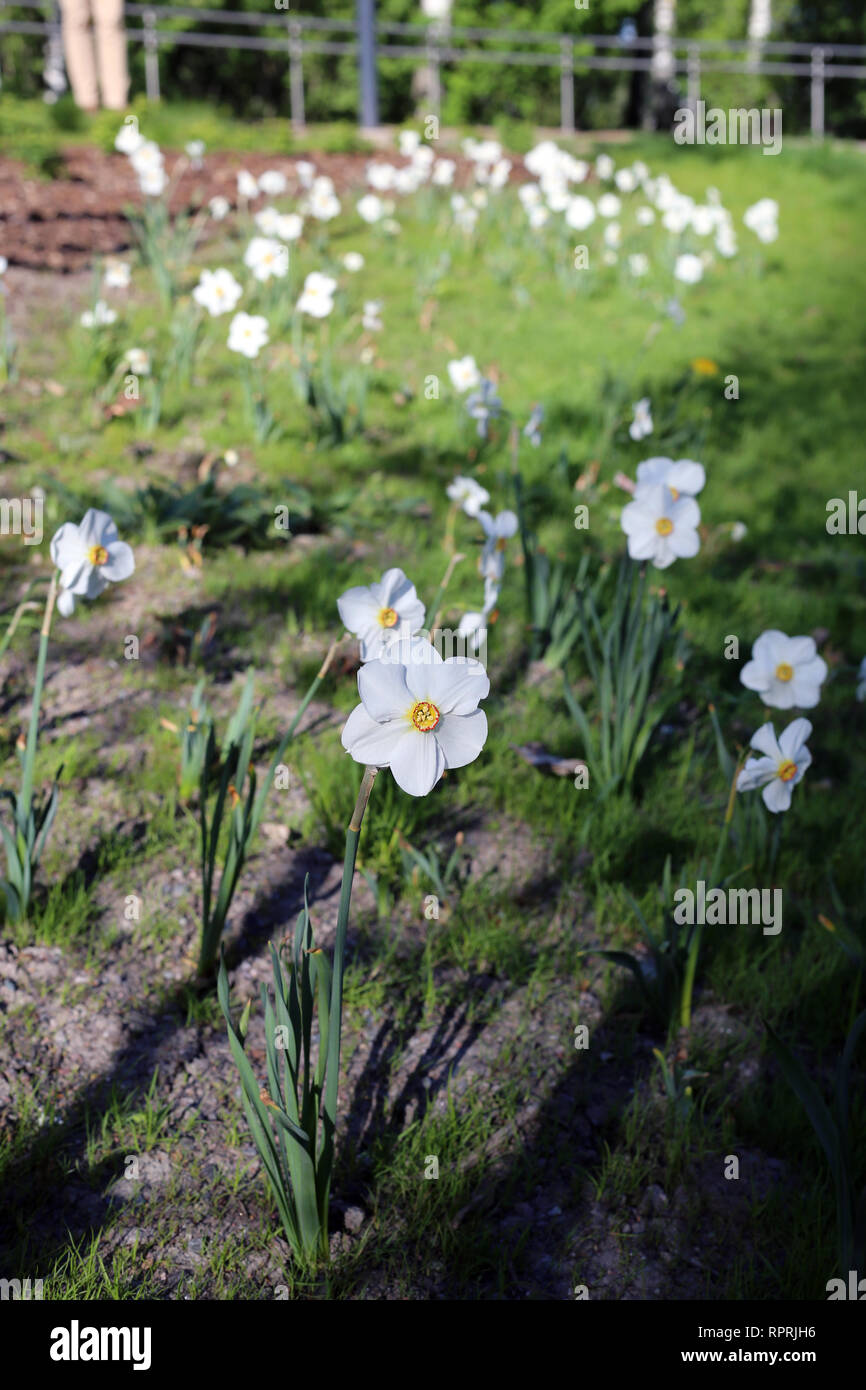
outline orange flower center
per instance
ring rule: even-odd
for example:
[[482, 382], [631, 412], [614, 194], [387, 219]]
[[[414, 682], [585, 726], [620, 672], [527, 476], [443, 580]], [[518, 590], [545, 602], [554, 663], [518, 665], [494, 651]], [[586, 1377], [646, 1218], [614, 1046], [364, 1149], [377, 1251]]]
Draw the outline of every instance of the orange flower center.
[[392, 628], [398, 623], [398, 613], [392, 608], [387, 607], [380, 610], [379, 617], [379, 621], [382, 626], [386, 628]]
[[440, 713], [438, 709], [432, 702], [424, 700], [415, 703], [409, 713], [409, 718], [416, 729], [421, 732], [429, 732], [437, 726], [440, 718]]
[[661, 517], [656, 521], [655, 526], [657, 533], [662, 536], [670, 535], [673, 531], [673, 522], [668, 517]]
[[786, 663], [781, 663], [776, 667], [775, 676], [779, 681], [787, 683], [792, 679], [794, 673], [792, 666]]
[[96, 566], [104, 565], [108, 560], [108, 552], [102, 545], [93, 545], [88, 552], [88, 560], [91, 565]]
[[786, 782], [791, 781], [796, 774], [797, 770], [796, 763], [791, 760], [787, 760], [779, 765], [778, 772], [778, 776], [781, 781]]

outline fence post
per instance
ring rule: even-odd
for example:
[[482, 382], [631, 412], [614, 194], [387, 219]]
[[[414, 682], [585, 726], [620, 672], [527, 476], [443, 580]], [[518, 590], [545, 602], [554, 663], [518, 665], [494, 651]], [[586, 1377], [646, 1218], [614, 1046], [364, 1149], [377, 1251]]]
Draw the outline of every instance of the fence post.
[[359, 66], [360, 96], [360, 119], [359, 124], [363, 127], [376, 127], [379, 122], [377, 80], [375, 22], [375, 11], [374, 0], [357, 0], [357, 14], [356, 18]]
[[429, 79], [429, 97], [431, 112], [439, 120], [441, 113], [441, 74], [439, 52], [437, 41], [438, 37], [437, 25], [434, 23], [429, 26], [426, 44]]
[[696, 45], [690, 44], [688, 48], [687, 67], [687, 99], [689, 107], [696, 112], [698, 103], [701, 98], [701, 65], [700, 52]]
[[811, 135], [819, 140], [824, 138], [824, 88], [825, 74], [824, 51], [821, 47], [812, 48], [811, 57]]
[[305, 125], [304, 87], [302, 59], [303, 51], [301, 35], [302, 31], [299, 21], [293, 19], [289, 21], [288, 32], [290, 107], [290, 118], [293, 129], [302, 130]]
[[160, 101], [160, 90], [157, 41], [155, 32], [156, 16], [153, 10], [148, 9], [143, 16], [144, 36], [146, 91], [147, 99], [156, 102]]
[[574, 45], [571, 39], [563, 39], [561, 43], [560, 74], [561, 128], [565, 132], [573, 132], [575, 128], [574, 115]]

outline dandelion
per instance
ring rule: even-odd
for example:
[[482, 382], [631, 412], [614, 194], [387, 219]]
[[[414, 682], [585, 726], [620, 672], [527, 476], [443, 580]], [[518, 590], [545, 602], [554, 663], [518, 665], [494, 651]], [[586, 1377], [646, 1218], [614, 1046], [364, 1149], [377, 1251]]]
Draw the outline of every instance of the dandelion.
[[441, 658], [431, 646], [432, 659], [401, 664], [377, 661], [364, 665], [357, 675], [361, 704], [351, 713], [342, 733], [342, 744], [355, 760], [371, 766], [389, 767], [400, 789], [414, 796], [428, 795], [446, 770], [463, 767], [477, 758], [487, 738], [487, 718], [477, 705], [489, 692], [489, 680], [480, 662], [471, 658]]
[[633, 405], [633, 420], [629, 427], [629, 434], [632, 440], [639, 441], [653, 432], [653, 424], [650, 407], [650, 398], [642, 398]]
[[677, 257], [674, 269], [675, 278], [686, 284], [696, 284], [703, 278], [704, 265], [700, 257], [691, 253], [683, 253]]
[[737, 782], [737, 792], [754, 790], [761, 786], [763, 802], [771, 813], [787, 812], [791, 803], [793, 789], [804, 775], [812, 760], [810, 752], [805, 745], [812, 731], [812, 724], [806, 718], [797, 718], [786, 727], [777, 740], [773, 723], [767, 722], [751, 738], [750, 745], [764, 755], [759, 758], [749, 758], [740, 773]]
[[108, 307], [103, 299], [98, 299], [91, 310], [85, 310], [80, 317], [80, 322], [83, 327], [91, 328], [109, 325], [115, 322], [117, 318], [116, 312]]
[[624, 507], [621, 517], [621, 526], [627, 537], [627, 546], [630, 557], [635, 560], [650, 560], [659, 569], [667, 568], [678, 558], [689, 558], [699, 553], [700, 541], [697, 529], [700, 519], [700, 510], [693, 497], [683, 496], [675, 499], [669, 489], [662, 484], [647, 489]]
[[364, 663], [381, 658], [385, 650], [396, 641], [412, 636], [423, 626], [426, 609], [417, 596], [416, 589], [400, 568], [392, 568], [385, 572], [379, 582], [369, 586], [357, 586], [346, 591], [339, 599], [337, 605], [340, 618], [347, 630], [359, 639], [361, 659]]
[[488, 379], [482, 378], [480, 385], [480, 389], [469, 396], [466, 401], [466, 409], [469, 414], [477, 423], [477, 433], [481, 439], [487, 439], [489, 421], [498, 417], [501, 411], [501, 400], [496, 394], [494, 383]]
[[462, 393], [479, 385], [481, 379], [481, 375], [474, 358], [468, 355], [461, 359], [456, 359], [449, 362], [447, 368], [452, 385], [458, 392]]
[[250, 359], [256, 358], [260, 350], [268, 341], [268, 326], [267, 319], [260, 315], [249, 315], [244, 312], [238, 312], [231, 321], [227, 343], [229, 350], [237, 352]]
[[446, 489], [448, 497], [455, 503], [461, 506], [467, 516], [476, 517], [484, 506], [490, 499], [490, 493], [473, 479], [458, 474]]
[[799, 708], [804, 709], [815, 707], [819, 703], [822, 683], [827, 675], [827, 665], [817, 653], [815, 641], [809, 636], [789, 637], [779, 630], [767, 630], [759, 636], [752, 648], [752, 658], [741, 670], [741, 681], [747, 688], [760, 694], [765, 705], [781, 709]]
[[333, 295], [337, 287], [337, 282], [331, 277], [319, 272], [310, 272], [305, 280], [303, 289], [296, 306], [298, 311], [316, 318], [324, 318], [330, 314], [334, 306]]
[[192, 291], [192, 298], [214, 317], [234, 310], [243, 292], [242, 287], [228, 269], [222, 267], [212, 271], [206, 269], [202, 271], [199, 283]]
[[133, 574], [135, 567], [133, 553], [128, 544], [120, 540], [115, 523], [108, 513], [92, 508], [85, 513], [80, 524], [64, 523], [55, 534], [50, 543], [51, 559], [60, 571], [59, 579], [60, 587], [70, 595], [90, 599], [96, 598], [112, 583], [120, 582]]

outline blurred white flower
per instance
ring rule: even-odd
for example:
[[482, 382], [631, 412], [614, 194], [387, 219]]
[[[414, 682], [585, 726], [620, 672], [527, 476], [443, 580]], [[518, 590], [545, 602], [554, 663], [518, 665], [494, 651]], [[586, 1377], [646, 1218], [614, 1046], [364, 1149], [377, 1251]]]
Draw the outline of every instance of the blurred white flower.
[[384, 162], [373, 162], [367, 165], [366, 174], [367, 181], [371, 187], [379, 192], [387, 192], [393, 188], [397, 171], [395, 166]]
[[347, 630], [359, 639], [361, 660], [365, 662], [379, 658], [389, 646], [418, 632], [423, 626], [426, 612], [424, 604], [418, 599], [416, 589], [400, 568], [393, 568], [386, 571], [379, 582], [368, 586], [357, 586], [346, 591], [338, 600], [337, 605], [340, 618]]
[[259, 189], [257, 181], [253, 175], [248, 171], [244, 169], [238, 172], [237, 177], [237, 188], [239, 197], [245, 201], [249, 201], [258, 197], [259, 193]]
[[724, 221], [718, 227], [715, 240], [715, 245], [719, 254], [727, 259], [737, 255], [738, 246], [733, 227], [730, 222]]
[[604, 229], [603, 237], [605, 245], [612, 249], [618, 249], [621, 243], [622, 236], [620, 223], [610, 222]]
[[675, 500], [668, 488], [660, 485], [646, 490], [623, 508], [621, 526], [627, 537], [627, 546], [630, 557], [635, 560], [650, 560], [658, 568], [667, 568], [678, 558], [687, 558], [696, 555], [700, 547], [700, 540], [697, 528], [700, 521], [700, 509], [692, 497], [682, 496]]
[[338, 283], [331, 277], [319, 272], [311, 272], [305, 279], [304, 286], [296, 306], [298, 311], [316, 318], [324, 318], [330, 314], [334, 306], [333, 296]]
[[128, 263], [113, 257], [109, 257], [105, 260], [103, 279], [103, 283], [106, 288], [127, 289], [131, 281], [131, 267]]
[[110, 325], [116, 321], [117, 315], [115, 311], [109, 308], [105, 301], [98, 299], [91, 310], [85, 310], [80, 317], [81, 325], [88, 328]]
[[130, 348], [124, 353], [123, 362], [134, 375], [148, 375], [151, 369], [150, 356], [146, 350], [139, 348]]
[[494, 517], [482, 509], [477, 515], [485, 534], [485, 540], [479, 562], [479, 571], [482, 576], [496, 584], [500, 584], [504, 574], [504, 554], [507, 540], [515, 535], [518, 529], [518, 519], [514, 511], [504, 510]]
[[473, 356], [468, 355], [461, 359], [456, 359], [449, 362], [447, 368], [451, 383], [458, 392], [462, 393], [478, 386], [481, 380], [481, 375]]
[[651, 226], [655, 221], [655, 211], [650, 207], [645, 205], [638, 208], [635, 215], [638, 225], [643, 226]]
[[628, 258], [628, 264], [630, 273], [636, 277], [641, 277], [647, 274], [649, 270], [649, 261], [647, 256], [643, 253], [633, 253]]
[[701, 258], [691, 253], [684, 253], [677, 257], [674, 269], [675, 278], [686, 284], [694, 284], [699, 282], [703, 276], [704, 267]]
[[260, 350], [268, 341], [268, 326], [267, 319], [260, 315], [250, 315], [239, 311], [231, 321], [227, 343], [228, 349], [239, 353], [250, 359], [256, 358]]
[[375, 194], [370, 193], [363, 196], [356, 205], [356, 209], [362, 220], [371, 225], [380, 220], [384, 214], [384, 206], [381, 199]]
[[608, 154], [600, 154], [596, 160], [595, 165], [595, 170], [600, 180], [609, 180], [613, 177], [615, 170], [615, 165], [613, 160]]
[[621, 193], [628, 194], [635, 191], [638, 185], [638, 181], [632, 169], [623, 168], [617, 171], [614, 176], [614, 182]]
[[363, 255], [359, 252], [352, 251], [345, 253], [342, 259], [342, 263], [345, 269], [351, 273], [357, 273], [362, 269], [365, 263]]
[[218, 221], [222, 220], [226, 217], [230, 210], [230, 203], [228, 199], [221, 195], [216, 195], [210, 199], [208, 204], [212, 217]]
[[436, 160], [433, 168], [431, 181], [434, 185], [441, 186], [450, 186], [453, 182], [456, 166], [453, 160], [440, 158]]
[[276, 208], [270, 206], [260, 210], [254, 216], [253, 221], [258, 230], [265, 236], [274, 236], [281, 215]]
[[306, 189], [311, 188], [315, 175], [315, 167], [311, 162], [302, 160], [297, 162], [295, 166], [295, 172], [301, 186]]
[[131, 120], [121, 126], [115, 138], [114, 146], [117, 151], [126, 155], [130, 156], [145, 143], [136, 123]]
[[637, 468], [637, 477], [634, 496], [639, 497], [647, 490], [663, 485], [668, 489], [675, 502], [681, 495], [695, 497], [704, 487], [706, 479], [705, 470], [701, 463], [688, 459], [673, 460], [664, 456], [656, 456], [641, 462]]
[[373, 332], [377, 332], [382, 330], [384, 326], [381, 319], [380, 313], [382, 306], [382, 300], [366, 301], [363, 307], [362, 326], [366, 331]]
[[596, 209], [592, 200], [583, 195], [576, 195], [569, 200], [565, 213], [565, 220], [567, 225], [575, 230], [585, 230], [594, 222], [596, 215]]
[[200, 170], [203, 166], [203, 157], [205, 149], [205, 141], [198, 139], [187, 142], [185, 147], [185, 151], [194, 170]]
[[298, 240], [303, 232], [303, 218], [296, 213], [279, 214], [274, 226], [273, 235], [283, 242], [289, 243]]
[[446, 488], [447, 495], [450, 499], [461, 506], [467, 516], [476, 517], [484, 506], [490, 499], [490, 493], [472, 478], [459, 475]]
[[650, 398], [642, 398], [633, 405], [633, 420], [629, 427], [629, 433], [632, 440], [639, 441], [653, 432], [653, 424], [650, 406]]
[[264, 237], [253, 237], [244, 254], [244, 263], [252, 272], [255, 279], [260, 282], [265, 282], [271, 278], [284, 278], [288, 272], [289, 255], [287, 247], [279, 241]]
[[616, 194], [610, 193], [605, 193], [599, 198], [598, 205], [598, 212], [602, 217], [611, 218], [618, 216], [620, 214], [622, 205], [621, 200]]
[[339, 215], [341, 208], [340, 203], [333, 190], [323, 185], [315, 186], [320, 182], [316, 180], [310, 191], [306, 204], [306, 210], [318, 221], [329, 221]]
[[732, 524], [731, 531], [731, 537], [734, 542], [739, 542], [746, 536], [748, 529], [745, 523], [737, 521]]
[[770, 198], [764, 198], [749, 207], [744, 214], [743, 221], [746, 227], [753, 231], [762, 243], [768, 243], [776, 240], [778, 236], [778, 203]]
[[233, 311], [242, 295], [242, 287], [227, 268], [219, 268], [213, 271], [206, 269], [202, 271], [199, 283], [192, 292], [192, 298], [213, 316]]
[[827, 665], [817, 653], [815, 641], [809, 636], [789, 637], [779, 630], [767, 630], [759, 636], [752, 648], [752, 658], [743, 668], [740, 676], [743, 686], [760, 694], [765, 705], [779, 709], [802, 708], [813, 708], [819, 703], [822, 684], [827, 674]]
[[282, 172], [275, 170], [267, 170], [260, 177], [258, 181], [258, 187], [261, 193], [271, 197], [277, 197], [285, 193], [287, 186], [286, 176]]
[[421, 143], [421, 138], [419, 133], [414, 130], [404, 130], [399, 132], [398, 139], [398, 145], [400, 154], [406, 157], [411, 156]]
[[764, 756], [758, 758], [749, 758], [738, 776], [737, 792], [754, 790], [761, 786], [763, 802], [773, 814], [788, 810], [791, 804], [793, 787], [801, 780], [812, 761], [811, 754], [805, 744], [812, 731], [811, 723], [806, 718], [798, 718], [788, 725], [777, 740], [773, 723], [768, 722], [755, 732], [749, 744]]
[[140, 191], [147, 196], [157, 197], [162, 194], [168, 181], [164, 170], [161, 166], [146, 169], [138, 173]]

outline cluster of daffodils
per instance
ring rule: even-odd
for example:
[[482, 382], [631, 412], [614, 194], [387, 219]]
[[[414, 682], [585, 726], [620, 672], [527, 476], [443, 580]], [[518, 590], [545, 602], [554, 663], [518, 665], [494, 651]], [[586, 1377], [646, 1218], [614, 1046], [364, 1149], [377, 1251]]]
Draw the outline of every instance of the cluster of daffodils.
[[650, 561], [659, 569], [667, 568], [678, 558], [692, 558], [700, 549], [700, 510], [695, 498], [703, 488], [706, 478], [703, 465], [693, 460], [652, 457], [638, 465], [632, 500], [622, 509], [621, 526], [627, 538], [628, 553], [633, 560]]
[[[679, 190], [665, 173], [653, 178], [647, 165], [640, 160], [619, 169], [609, 155], [601, 154], [592, 166], [560, 149], [553, 141], [543, 140], [527, 154], [523, 163], [534, 180], [519, 187], [518, 195], [532, 229], [546, 226], [552, 214], [561, 215], [567, 228], [582, 233], [600, 218], [604, 223], [602, 260], [610, 266], [618, 261], [623, 235], [622, 218], [627, 210], [635, 229], [647, 229], [657, 223], [677, 241], [673, 274], [685, 286], [698, 283], [715, 256], [707, 245], [699, 251], [682, 249], [679, 241], [687, 234], [701, 241], [712, 241], [714, 252], [726, 260], [739, 253], [733, 215], [723, 206], [718, 190], [710, 186], [702, 203]], [[778, 203], [764, 198], [745, 212], [744, 225], [766, 243], [778, 237]], [[629, 273], [637, 279], [649, 273], [649, 258], [643, 250], [629, 253], [626, 262]], [[597, 197], [575, 190], [592, 176]]]
[[389, 767], [400, 788], [412, 796], [426, 796], [447, 771], [475, 761], [487, 738], [487, 719], [477, 705], [489, 692], [489, 680], [481, 663], [473, 658], [450, 657], [445, 660], [421, 632], [427, 611], [402, 569], [386, 570], [378, 584], [350, 589], [337, 600], [341, 622], [359, 640], [362, 665], [358, 675], [359, 704], [351, 713], [342, 732], [342, 744], [355, 761], [374, 767]]
[[[766, 706], [782, 709], [809, 709], [818, 705], [827, 670], [826, 662], [817, 654], [815, 641], [809, 636], [790, 637], [778, 630], [767, 630], [760, 635], [752, 648], [752, 658], [741, 670], [741, 682], [749, 689], [758, 693]], [[812, 733], [812, 724], [806, 718], [796, 718], [777, 737], [772, 721], [762, 725], [752, 737], [749, 744], [762, 756], [748, 759], [738, 777], [737, 791], [761, 790], [764, 803], [773, 814], [790, 808], [793, 790], [811, 763], [811, 755], [805, 743]]]

